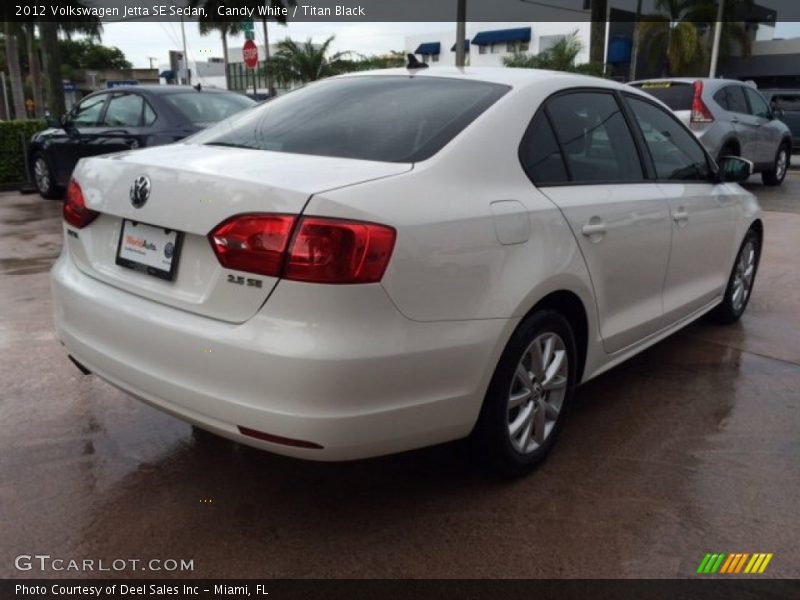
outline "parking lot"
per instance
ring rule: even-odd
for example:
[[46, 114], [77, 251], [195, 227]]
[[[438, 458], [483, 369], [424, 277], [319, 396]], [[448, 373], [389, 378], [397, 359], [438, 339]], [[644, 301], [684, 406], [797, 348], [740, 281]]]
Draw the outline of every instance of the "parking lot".
[[[756, 177], [749, 186], [765, 207], [766, 244], [752, 302], [741, 323], [725, 328], [702, 320], [578, 390], [577, 404], [553, 454], [534, 475], [514, 482], [499, 482], [468, 462], [462, 444], [456, 443], [374, 460], [337, 464], [307, 463], [275, 456], [205, 436], [194, 437], [190, 427], [135, 400], [93, 376], [81, 376], [53, 336], [48, 271], [61, 246], [61, 203], [10, 192], [0, 194], [0, 329], [0, 522], [0, 576], [32, 576], [14, 568], [14, 556], [39, 553], [67, 559], [194, 559], [193, 573], [120, 571], [124, 576], [265, 577], [691, 577], [706, 552], [774, 552], [766, 577], [800, 578], [800, 521], [797, 517], [800, 469], [800, 172], [794, 171], [780, 189], [764, 188]], [[45, 572], [34, 576], [86, 576], [82, 573]]]

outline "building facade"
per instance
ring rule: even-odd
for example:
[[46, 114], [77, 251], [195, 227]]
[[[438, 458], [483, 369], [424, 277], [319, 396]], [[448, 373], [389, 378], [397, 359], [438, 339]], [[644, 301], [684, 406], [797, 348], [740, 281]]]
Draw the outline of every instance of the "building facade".
[[[584, 63], [589, 61], [589, 46], [590, 22], [485, 23], [467, 22], [466, 29], [465, 56], [467, 65], [490, 67], [503, 65], [503, 58], [512, 54], [516, 51], [537, 54], [547, 49], [561, 39], [575, 32], [582, 43], [583, 49], [577, 59], [576, 63]], [[414, 54], [420, 60], [432, 66], [441, 65], [455, 65], [455, 26], [450, 30], [429, 34], [408, 35], [405, 39], [404, 50], [406, 54]]]

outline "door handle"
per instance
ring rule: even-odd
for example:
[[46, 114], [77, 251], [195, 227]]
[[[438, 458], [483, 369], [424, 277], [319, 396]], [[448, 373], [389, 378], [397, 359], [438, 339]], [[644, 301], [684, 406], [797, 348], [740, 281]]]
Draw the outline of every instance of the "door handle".
[[731, 120], [732, 123], [737, 124], [739, 123], [739, 119], [736, 117], [732, 117]]
[[601, 223], [591, 223], [587, 224], [582, 227], [581, 231], [583, 235], [588, 237], [596, 235], [601, 235], [606, 233], [606, 228], [604, 223], [600, 222]]

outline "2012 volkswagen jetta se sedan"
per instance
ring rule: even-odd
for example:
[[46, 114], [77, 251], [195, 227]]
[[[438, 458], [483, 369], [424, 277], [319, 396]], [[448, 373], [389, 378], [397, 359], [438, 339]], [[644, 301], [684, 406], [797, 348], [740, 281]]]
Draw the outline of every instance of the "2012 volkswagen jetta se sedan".
[[342, 460], [386, 454], [471, 436], [481, 455], [506, 472], [522, 473], [549, 452], [578, 386], [712, 310], [720, 321], [735, 322], [748, 305], [764, 236], [756, 199], [734, 182], [750, 175], [752, 164], [734, 156], [718, 167], [691, 133], [661, 102], [635, 89], [604, 80], [554, 72], [508, 69], [442, 69], [396, 70], [334, 78], [306, 86], [174, 145], [86, 159], [78, 164], [64, 208], [65, 247], [52, 272], [57, 334], [76, 363], [142, 400], [207, 430], [270, 451], [307, 459]]

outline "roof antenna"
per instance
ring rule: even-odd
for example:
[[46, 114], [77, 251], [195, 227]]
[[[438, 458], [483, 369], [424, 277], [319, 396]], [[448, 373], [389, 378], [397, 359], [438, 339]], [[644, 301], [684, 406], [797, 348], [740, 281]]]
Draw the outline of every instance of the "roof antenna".
[[197, 83], [194, 87], [195, 90], [199, 92], [202, 91], [202, 87], [200, 83]]
[[428, 68], [429, 66], [428, 64], [419, 61], [414, 54], [408, 53], [407, 58], [408, 62], [407, 63], [406, 68], [410, 70], [415, 69], [419, 69]]

